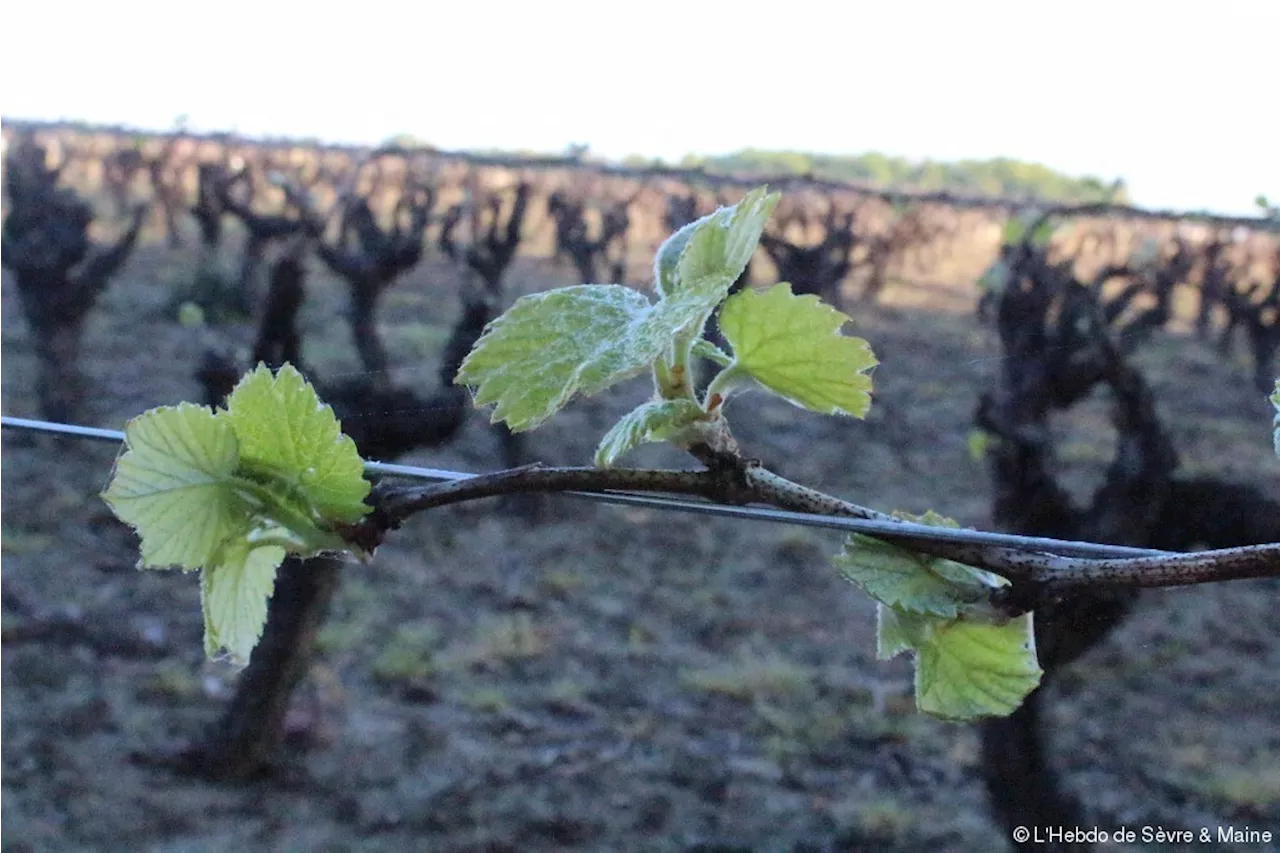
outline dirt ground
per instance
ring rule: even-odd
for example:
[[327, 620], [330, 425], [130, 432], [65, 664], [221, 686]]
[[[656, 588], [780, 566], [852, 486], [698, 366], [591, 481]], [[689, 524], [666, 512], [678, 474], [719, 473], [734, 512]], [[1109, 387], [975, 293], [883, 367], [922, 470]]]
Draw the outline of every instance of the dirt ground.
[[[220, 786], [176, 775], [150, 761], [195, 740], [226, 705], [235, 673], [204, 661], [196, 577], [134, 570], [137, 543], [97, 497], [110, 472], [115, 447], [3, 433], [3, 851], [589, 851], [995, 851], [1008, 844], [988, 814], [974, 728], [931, 720], [913, 711], [908, 664], [875, 661], [873, 606], [828, 566], [838, 533], [598, 505], [563, 497], [547, 501], [547, 519], [533, 526], [487, 502], [417, 517], [366, 565], [349, 565], [314, 668], [290, 714], [291, 739], [277, 774], [246, 786]], [[1146, 594], [1136, 614], [1058, 682], [1052, 706], [1054, 762], [1099, 829], [1252, 827], [1280, 834], [1280, 625], [1275, 580]], [[745, 451], [788, 476], [881, 509], [940, 510], [969, 525], [990, 526], [986, 469], [968, 450], [974, 402], [1001, 367], [992, 334], [974, 321], [969, 288], [893, 288], [884, 306], [858, 310], [854, 325], [880, 357], [872, 415], [864, 422], [819, 417], [758, 397], [734, 401], [729, 412]], [[144, 246], [92, 312], [84, 347], [91, 422], [115, 428], [148, 407], [199, 397], [192, 373], [205, 346], [252, 339], [248, 325], [183, 329], [166, 309], [174, 284], [191, 273], [191, 255]], [[1280, 463], [1271, 455], [1268, 407], [1241, 369], [1190, 339], [1160, 337], [1141, 354], [1187, 472], [1258, 483], [1280, 498]], [[439, 348], [457, 311], [455, 271], [431, 257], [390, 291], [380, 311], [398, 382], [430, 391]], [[574, 406], [529, 438], [537, 458], [583, 465], [606, 427], [647, 393], [635, 382]], [[306, 357], [325, 378], [356, 369], [339, 286], [315, 269], [303, 323]], [[1081, 496], [1096, 482], [1112, 450], [1104, 400], [1092, 401], [1059, 424], [1062, 467]], [[3, 288], [3, 412], [35, 417], [32, 346], [9, 278]], [[498, 468], [498, 441], [479, 412], [455, 444], [402, 460], [472, 471]], [[567, 282], [565, 273], [536, 258], [519, 260], [508, 277], [513, 293]], [[685, 464], [676, 454], [655, 448], [634, 455], [635, 464]], [[1178, 849], [1138, 843], [1102, 849]]]

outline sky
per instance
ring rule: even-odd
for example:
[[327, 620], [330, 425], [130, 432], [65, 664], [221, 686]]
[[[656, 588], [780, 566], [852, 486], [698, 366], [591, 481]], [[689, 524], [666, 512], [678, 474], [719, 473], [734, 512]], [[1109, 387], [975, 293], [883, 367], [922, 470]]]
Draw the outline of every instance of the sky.
[[1270, 0], [1169, 3], [1150, 0], [879, 2], [784, 0], [765, 2], [522, 2], [363, 0], [357, 3], [220, 0], [215, 3], [65, 0], [55, 4], [0, 0], [0, 114], [7, 118], [71, 119], [167, 130], [183, 115], [192, 129], [373, 144], [403, 132], [445, 149], [492, 148], [559, 152], [577, 142], [610, 159], [636, 154], [675, 161], [687, 153], [720, 154], [748, 147], [854, 154], [872, 150], [908, 158], [944, 160], [1004, 156], [1044, 163], [1069, 174], [1125, 179], [1134, 202], [1145, 206], [1254, 214], [1257, 194], [1280, 199], [1280, 63], [1280, 2]]

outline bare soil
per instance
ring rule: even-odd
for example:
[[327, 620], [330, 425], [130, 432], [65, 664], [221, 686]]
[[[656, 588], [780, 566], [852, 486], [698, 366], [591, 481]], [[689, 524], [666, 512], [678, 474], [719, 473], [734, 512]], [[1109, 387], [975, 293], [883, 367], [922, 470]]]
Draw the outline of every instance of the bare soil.
[[[366, 565], [351, 564], [321, 640], [320, 658], [290, 713], [290, 741], [271, 777], [239, 787], [179, 776], [152, 761], [197, 739], [227, 703], [235, 672], [203, 660], [197, 579], [187, 574], [135, 571], [136, 541], [100, 502], [115, 446], [3, 433], [3, 851], [26, 851], [716, 851], [999, 850], [1008, 845], [987, 810], [974, 729], [919, 716], [912, 707], [909, 665], [874, 660], [874, 607], [829, 567], [839, 534], [548, 498], [545, 520], [533, 525], [491, 501], [417, 517]], [[1099, 828], [1210, 829], [1225, 825], [1280, 831], [1280, 623], [1275, 580], [1145, 594], [1136, 614], [1053, 688], [1053, 759]], [[969, 454], [973, 404], [1001, 369], [993, 336], [972, 318], [973, 290], [941, 285], [891, 290], [884, 306], [856, 310], [854, 325], [880, 356], [874, 408], [866, 422], [817, 417], [761, 397], [736, 400], [729, 411], [745, 451], [788, 476], [881, 509], [939, 510], [968, 525], [990, 526], [985, 464]], [[144, 246], [93, 311], [84, 346], [90, 422], [116, 428], [148, 407], [200, 397], [192, 373], [206, 345], [252, 340], [249, 325], [183, 329], [166, 308], [175, 284], [192, 272], [189, 254]], [[1259, 484], [1280, 498], [1280, 464], [1270, 452], [1268, 408], [1242, 370], [1189, 338], [1162, 337], [1140, 354], [1188, 472]], [[455, 271], [431, 258], [391, 290], [380, 311], [398, 382], [431, 390], [439, 348], [457, 311]], [[536, 457], [552, 463], [586, 463], [603, 430], [647, 393], [635, 382], [574, 406], [530, 437]], [[340, 314], [343, 290], [316, 267], [304, 321], [305, 355], [325, 378], [356, 370], [355, 352]], [[1059, 424], [1063, 472], [1082, 496], [1097, 482], [1112, 450], [1104, 400], [1092, 401]], [[36, 417], [29, 335], [8, 277], [3, 288], [3, 412]], [[479, 412], [455, 444], [404, 461], [475, 471], [498, 468], [498, 442]], [[536, 258], [519, 260], [508, 277], [514, 294], [567, 282], [565, 273]], [[635, 464], [686, 465], [676, 454], [658, 448], [635, 454]], [[1182, 849], [1138, 844], [1103, 849]], [[1236, 849], [1197, 842], [1186, 850]]]

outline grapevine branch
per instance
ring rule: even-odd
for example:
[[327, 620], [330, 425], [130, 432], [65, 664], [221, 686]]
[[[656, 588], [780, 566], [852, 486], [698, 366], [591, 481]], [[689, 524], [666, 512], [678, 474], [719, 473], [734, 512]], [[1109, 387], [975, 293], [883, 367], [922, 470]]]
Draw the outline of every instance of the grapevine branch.
[[[412, 515], [433, 508], [496, 496], [537, 492], [606, 491], [655, 492], [696, 496], [734, 505], [762, 504], [785, 510], [901, 523], [900, 519], [787, 480], [749, 460], [715, 453], [704, 447], [692, 451], [710, 465], [703, 470], [617, 469], [532, 465], [490, 473], [459, 481], [411, 487], [379, 487], [371, 497], [375, 510], [343, 533], [351, 541], [370, 551]], [[1153, 557], [1106, 559], [1070, 557], [1039, 551], [927, 539], [907, 530], [900, 534], [871, 534], [917, 552], [981, 568], [1008, 579], [1012, 585], [994, 593], [992, 602], [1011, 614], [1023, 613], [1054, 597], [1086, 588], [1117, 587], [1164, 587], [1280, 576], [1280, 543]]]
[[[361, 521], [340, 531], [346, 540], [369, 553], [413, 515], [434, 508], [492, 497], [531, 493], [600, 492], [639, 492], [694, 496], [729, 505], [761, 504], [784, 510], [830, 517], [844, 517], [903, 524], [902, 534], [869, 532], [865, 534], [927, 555], [981, 568], [1008, 579], [1012, 585], [996, 592], [993, 602], [1014, 616], [1061, 595], [1089, 588], [1156, 588], [1280, 576], [1280, 543], [1220, 549], [1164, 556], [1105, 559], [1065, 556], [1042, 550], [946, 540], [922, 536], [898, 518], [788, 480], [747, 459], [698, 445], [690, 451], [708, 467], [699, 470], [613, 469], [545, 466], [538, 463], [446, 482], [414, 487], [379, 485], [369, 497], [375, 509]], [[65, 427], [56, 431], [107, 441], [120, 441], [123, 436], [117, 431]], [[37, 427], [41, 423], [6, 417], [5, 427]]]

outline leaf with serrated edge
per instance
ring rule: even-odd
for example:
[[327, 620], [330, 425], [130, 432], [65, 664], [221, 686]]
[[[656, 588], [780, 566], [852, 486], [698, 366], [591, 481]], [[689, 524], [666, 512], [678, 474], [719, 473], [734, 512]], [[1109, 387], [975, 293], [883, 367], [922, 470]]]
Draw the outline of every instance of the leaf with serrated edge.
[[296, 491], [314, 515], [326, 521], [355, 522], [370, 510], [363, 502], [371, 486], [362, 476], [364, 464], [352, 440], [343, 434], [332, 408], [321, 403], [311, 385], [291, 364], [285, 364], [275, 375], [261, 363], [256, 369], [242, 379], [227, 398], [226, 415], [235, 432], [243, 462], [267, 469]]
[[141, 567], [197, 569], [216, 560], [225, 541], [248, 533], [250, 522], [248, 506], [236, 495], [232, 478], [239, 461], [236, 438], [232, 426], [203, 406], [183, 402], [177, 406], [156, 408], [131, 420], [125, 427], [126, 448], [117, 461], [111, 483], [102, 496], [119, 518], [134, 527], [141, 537]]
[[730, 370], [739, 369], [795, 405], [820, 413], [864, 416], [870, 404], [871, 378], [865, 373], [878, 363], [865, 339], [842, 336], [839, 331], [849, 317], [811, 295], [795, 296], [786, 282], [762, 291], [746, 289], [727, 299], [719, 314], [720, 329], [731, 346], [735, 361]]
[[1028, 613], [999, 625], [961, 619], [936, 625], [923, 643], [916, 647], [916, 704], [922, 712], [947, 719], [968, 720], [988, 716], [1008, 716], [1040, 682], [1042, 672], [1036, 658], [1032, 615]]
[[207, 656], [214, 659], [220, 649], [225, 648], [231, 661], [238, 665], [246, 664], [263, 631], [267, 617], [268, 600], [272, 594], [277, 570], [286, 555], [284, 549], [276, 546], [251, 547], [247, 542], [240, 541], [227, 548], [220, 563], [203, 569], [201, 573], [201, 596], [205, 630], [204, 643]]
[[780, 198], [779, 193], [767, 194], [767, 187], [759, 187], [746, 194], [738, 204], [721, 208], [681, 228], [665, 240], [655, 256], [655, 283], [660, 295], [670, 296], [682, 287], [707, 276], [726, 277], [734, 281], [741, 275], [755, 250], [764, 226]]
[[657, 357], [652, 347], [639, 347], [637, 328], [651, 313], [651, 304], [642, 294], [621, 285], [581, 285], [521, 297], [503, 315], [491, 322], [462, 364], [455, 381], [473, 387], [476, 406], [496, 403], [492, 422], [505, 421], [514, 432], [534, 428], [564, 406], [575, 393], [593, 394], [640, 372]]
[[514, 432], [534, 428], [564, 406], [575, 393], [595, 394], [646, 369], [668, 351], [676, 334], [704, 322], [727, 292], [732, 280], [709, 277], [694, 283], [652, 306], [642, 294], [620, 285], [579, 285], [523, 297], [491, 324], [461, 366], [456, 381], [475, 388], [475, 405], [497, 404], [491, 420], [505, 421]]
[[707, 415], [693, 400], [675, 399], [648, 402], [627, 413], [602, 439], [595, 454], [595, 464], [599, 467], [609, 467], [626, 452], [645, 442], [663, 441]]
[[673, 294], [660, 300], [637, 326], [640, 339], [646, 342], [646, 352], [653, 352], [646, 364], [650, 363], [667, 350], [670, 344], [678, 333], [690, 333], [695, 338], [701, 334], [707, 321], [717, 305], [724, 301], [734, 279], [728, 275], [720, 276], [706, 276], [683, 286]]
[[750, 258], [762, 228], [778, 199], [761, 188], [748, 194], [738, 206], [723, 208], [682, 229], [665, 242], [655, 261], [655, 279], [662, 298], [654, 305], [631, 289], [616, 285], [581, 285], [523, 297], [488, 327], [462, 365], [455, 380], [474, 389], [476, 406], [496, 403], [492, 421], [505, 421], [514, 432], [534, 428], [564, 406], [575, 393], [594, 394], [639, 372], [670, 351], [678, 336], [696, 338]]
[[779, 193], [767, 194], [767, 187], [759, 187], [746, 194], [739, 203], [729, 208], [723, 208], [705, 219], [705, 225], [695, 229], [679, 258], [677, 277], [680, 288], [706, 277], [728, 277], [732, 282], [741, 275], [755, 250], [764, 226], [780, 198]]

